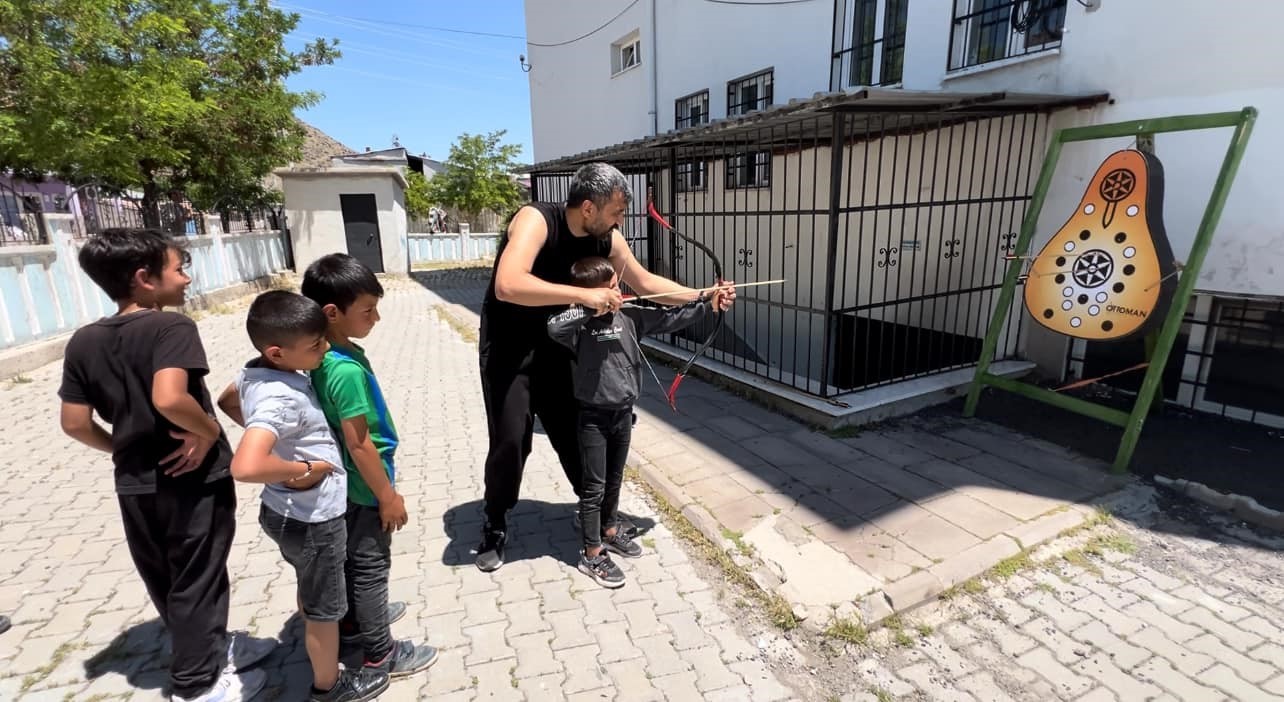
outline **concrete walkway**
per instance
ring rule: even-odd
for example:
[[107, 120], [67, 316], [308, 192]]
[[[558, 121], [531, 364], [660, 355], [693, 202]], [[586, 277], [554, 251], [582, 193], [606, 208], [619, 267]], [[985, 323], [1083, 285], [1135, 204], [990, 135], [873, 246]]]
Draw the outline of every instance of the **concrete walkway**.
[[[410, 522], [393, 540], [392, 596], [409, 603], [408, 615], [393, 626], [394, 634], [440, 646], [442, 659], [426, 674], [395, 682], [383, 700], [795, 700], [721, 605], [716, 592], [663, 524], [648, 533], [646, 556], [622, 564], [631, 582], [617, 593], [601, 589], [573, 568], [580, 539], [572, 524], [574, 498], [547, 442], [538, 439], [526, 470], [521, 501], [511, 522], [514, 538], [505, 568], [489, 576], [476, 570], [471, 552], [480, 534], [481, 465], [488, 445], [474, 349], [434, 315], [431, 295], [409, 281], [392, 281], [381, 311], [384, 319], [366, 343], [403, 436], [398, 461]], [[0, 434], [0, 454], [9, 457], [9, 470], [0, 485], [0, 611], [12, 615], [13, 629], [0, 636], [0, 700], [44, 701], [125, 699], [159, 700], [167, 678], [167, 637], [132, 566], [122, 535], [108, 457], [73, 443], [56, 428], [60, 361], [0, 384], [6, 430]], [[259, 700], [303, 700], [311, 677], [295, 611], [294, 575], [257, 523], [259, 488], [239, 484], [238, 531], [229, 566], [233, 581], [230, 624], [259, 636], [278, 637], [284, 644], [266, 663], [272, 690]], [[210, 387], [216, 392], [253, 353], [244, 332], [244, 299], [237, 311], [202, 318], [199, 325], [211, 364]], [[640, 497], [627, 492], [622, 508], [653, 523], [656, 516]], [[234, 444], [240, 431], [224, 419]]]
[[[708, 536], [734, 552], [754, 555], [745, 565], [760, 566], [755, 579], [780, 593], [813, 627], [824, 628], [833, 617], [859, 613], [867, 624], [916, 606], [1006, 559], [1075, 527], [1095, 514], [1090, 501], [1121, 487], [1125, 480], [1110, 475], [1104, 465], [985, 422], [938, 413], [832, 435], [815, 431], [731, 393], [689, 376], [683, 384], [676, 413], [667, 406], [649, 373], [644, 373], [644, 398], [634, 436], [633, 460], [646, 480]], [[463, 326], [475, 329], [489, 270], [459, 270], [416, 274], [420, 283], [444, 300]], [[674, 371], [658, 364], [659, 379], [667, 386]]]

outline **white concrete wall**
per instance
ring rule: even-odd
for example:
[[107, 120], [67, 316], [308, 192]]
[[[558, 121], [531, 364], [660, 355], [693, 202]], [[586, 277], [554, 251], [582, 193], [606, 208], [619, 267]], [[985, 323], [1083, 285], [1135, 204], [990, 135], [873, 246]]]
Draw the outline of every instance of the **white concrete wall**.
[[[79, 235], [72, 215], [47, 213], [44, 217], [50, 237], [49, 243], [30, 246], [0, 246], [0, 351], [70, 333], [83, 324], [116, 313], [116, 306], [79, 267], [76, 257], [87, 239]], [[219, 216], [205, 216], [206, 234], [185, 236], [184, 242], [191, 257], [189, 299], [244, 283], [261, 279], [285, 269], [284, 233], [272, 230], [230, 234], [222, 233]]]
[[[1059, 128], [1174, 115], [1235, 111], [1252, 104], [1261, 112], [1197, 285], [1203, 291], [1284, 296], [1284, 199], [1278, 196], [1278, 161], [1284, 150], [1284, 50], [1276, 28], [1284, 24], [1284, 3], [1255, 0], [1224, 0], [1214, 3], [1183, 3], [1176, 13], [1170, 0], [1103, 0], [1101, 7], [1091, 13], [1073, 1], [1068, 4], [1065, 35], [1058, 54], [945, 80], [945, 89], [969, 91], [1002, 89], [1047, 92], [1109, 91], [1114, 102], [1089, 111], [1061, 112], [1054, 126]], [[1158, 136], [1155, 149], [1165, 168], [1165, 225], [1176, 256], [1185, 261], [1229, 141], [1231, 129]], [[1067, 145], [1039, 225], [1036, 249], [1055, 233], [1082, 195], [1083, 184], [1109, 152], [1132, 145], [1128, 139]], [[948, 12], [949, 0], [916, 0], [915, 5], [942, 4]]]
[[[656, 121], [661, 133], [674, 128], [674, 99], [709, 89], [711, 118], [725, 118], [727, 81], [768, 68], [774, 68], [774, 104], [785, 104], [792, 98], [806, 98], [827, 90], [833, 4], [825, 0], [790, 5], [761, 7], [709, 3], [696, 0], [641, 0], [599, 33], [562, 47], [527, 46], [535, 163], [654, 134]], [[525, 0], [527, 36], [529, 42], [553, 43], [575, 38], [595, 28], [627, 6], [630, 0]], [[611, 44], [637, 29], [641, 38], [641, 65], [611, 76]], [[652, 27], [653, 5], [657, 29]]]
[[301, 272], [312, 262], [329, 253], [348, 253], [340, 199], [340, 194], [375, 194], [385, 273], [408, 273], [410, 256], [406, 230], [407, 224], [404, 203], [404, 188], [395, 175], [389, 172], [363, 173], [355, 169], [351, 171], [282, 172], [285, 209], [294, 248], [296, 270]]
[[[1109, 92], [1114, 102], [1089, 111], [1061, 112], [1053, 128], [1189, 113], [1232, 111], [1251, 104], [1262, 112], [1199, 281], [1201, 291], [1284, 295], [1284, 198], [1277, 197], [1273, 166], [1284, 147], [1284, 47], [1275, 29], [1284, 23], [1284, 2], [1249, 0], [1175, 4], [1170, 0], [1100, 0], [1092, 12], [1073, 0], [1067, 3], [1065, 31], [1059, 50], [948, 72], [951, 19], [959, 0], [912, 0], [909, 5], [903, 84], [906, 89], [976, 91], [1002, 90], [1059, 93]], [[773, 66], [776, 105], [829, 89], [834, 1], [758, 7], [680, 0], [642, 0], [603, 30], [581, 41], [557, 48], [529, 47], [535, 162], [543, 161], [652, 134], [652, 71], [656, 72], [655, 104], [661, 133], [673, 127], [673, 100], [708, 87], [712, 119], [726, 117], [726, 81]], [[1230, 130], [1159, 137], [1157, 148], [1167, 172], [1166, 223], [1175, 253], [1186, 257], [1224, 151]], [[526, 0], [528, 40], [545, 43], [573, 38], [598, 26], [628, 4], [628, 0]], [[1051, 237], [1079, 196], [1082, 182], [1108, 152], [1129, 145], [1122, 140], [1067, 147], [1035, 244]], [[642, 65], [613, 78], [610, 74], [610, 44], [636, 28], [642, 35]], [[650, 31], [653, 4], [658, 27]]]

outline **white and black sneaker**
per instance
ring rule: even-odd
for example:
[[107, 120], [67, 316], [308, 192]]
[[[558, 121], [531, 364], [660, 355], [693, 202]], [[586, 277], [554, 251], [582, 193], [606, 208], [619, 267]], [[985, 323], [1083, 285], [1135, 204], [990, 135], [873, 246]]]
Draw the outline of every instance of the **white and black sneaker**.
[[604, 549], [599, 555], [593, 558], [588, 558], [582, 554], [578, 565], [578, 569], [604, 587], [614, 589], [622, 587], [625, 583], [625, 576], [623, 572], [610, 558]]
[[477, 548], [476, 565], [482, 572], [492, 572], [500, 568], [504, 562], [504, 551], [506, 543], [506, 532], [499, 530], [486, 529], [483, 534], [482, 541]]

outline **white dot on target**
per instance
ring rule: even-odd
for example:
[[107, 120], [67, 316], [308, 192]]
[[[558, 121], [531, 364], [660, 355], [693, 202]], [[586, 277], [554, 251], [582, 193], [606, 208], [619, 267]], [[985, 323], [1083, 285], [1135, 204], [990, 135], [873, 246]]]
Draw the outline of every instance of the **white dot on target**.
[[1083, 210], [1085, 214], [1092, 214], [1095, 210], [1094, 204], [1087, 204]]
[[1103, 292], [1096, 293], [1096, 301], [1100, 303], [1106, 302], [1107, 298], [1107, 294]]
[[1068, 297], [1072, 296], [1074, 292], [1073, 288], [1069, 287], [1065, 287], [1062, 292], [1063, 292], [1063, 296]]
[[1073, 303], [1069, 300], [1065, 300], [1062, 304], [1062, 309], [1068, 311], [1072, 309]]
[[1090, 315], [1095, 316], [1099, 314], [1100, 310], [1099, 306], [1095, 305], [1091, 305], [1088, 311]]
[[1072, 252], [1075, 248], [1074, 242], [1066, 242], [1064, 246], [1064, 250], [1068, 252]]
[[1123, 254], [1124, 257], [1129, 259], [1135, 256], [1137, 250], [1133, 247], [1128, 247], [1124, 249]]
[[1126, 214], [1131, 217], [1136, 216], [1140, 209], [1135, 205], [1130, 205], [1126, 210]]
[[1071, 327], [1077, 328], [1081, 326], [1082, 320], [1078, 317], [1073, 317], [1070, 321]]

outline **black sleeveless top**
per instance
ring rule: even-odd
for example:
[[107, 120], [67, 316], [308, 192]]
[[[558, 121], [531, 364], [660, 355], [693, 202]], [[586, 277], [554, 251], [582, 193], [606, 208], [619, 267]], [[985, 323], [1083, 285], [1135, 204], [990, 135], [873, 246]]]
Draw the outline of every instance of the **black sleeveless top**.
[[[484, 347], [497, 341], [515, 351], [520, 347], [531, 348], [536, 341], [547, 341], [546, 323], [550, 315], [565, 311], [567, 305], [530, 307], [502, 301], [495, 296], [495, 275], [501, 257], [508, 243], [506, 231], [502, 236], [496, 252], [495, 265], [484, 299], [481, 315], [481, 336]], [[602, 241], [592, 236], [576, 237], [568, 227], [565, 203], [532, 202], [528, 205], [543, 214], [547, 227], [546, 241], [534, 260], [531, 272], [538, 278], [551, 283], [567, 285], [571, 284], [570, 268], [577, 260], [590, 256], [610, 257], [611, 239]]]

